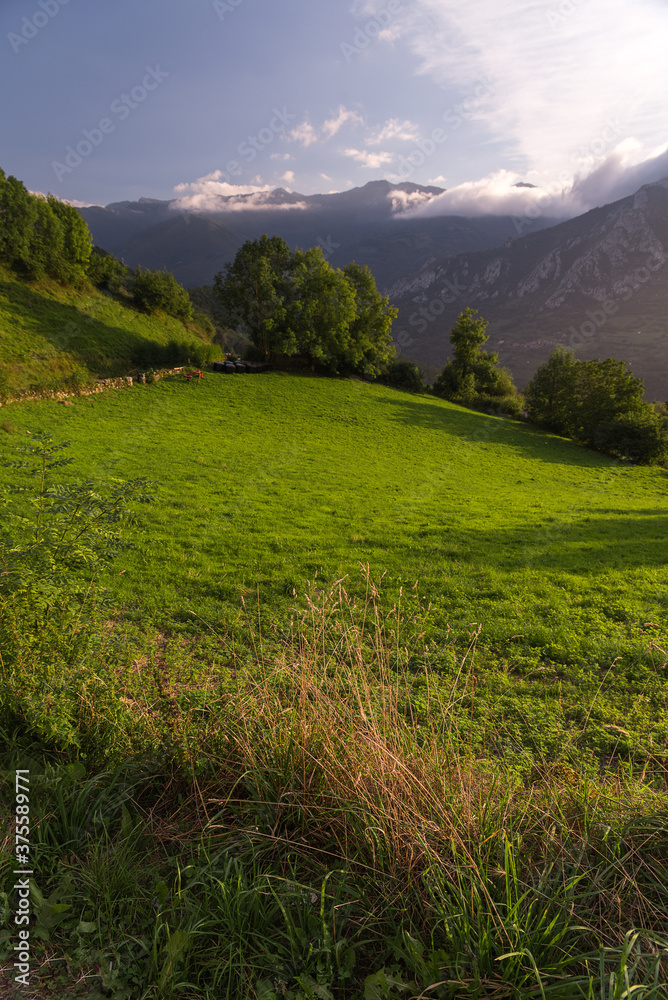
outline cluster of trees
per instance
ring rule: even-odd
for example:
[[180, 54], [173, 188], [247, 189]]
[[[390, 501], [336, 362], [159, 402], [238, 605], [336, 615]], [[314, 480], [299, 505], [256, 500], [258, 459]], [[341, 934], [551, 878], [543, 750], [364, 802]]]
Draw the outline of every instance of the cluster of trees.
[[668, 420], [661, 409], [644, 401], [644, 381], [635, 377], [624, 362], [612, 359], [583, 361], [562, 348], [554, 352], [547, 363], [540, 366], [526, 388], [524, 395], [527, 416], [531, 421], [556, 433], [567, 436], [608, 454], [646, 464], [668, 464]]
[[261, 357], [274, 361], [299, 358], [330, 373], [355, 373], [376, 377], [395, 356], [389, 329], [398, 311], [378, 292], [370, 269], [352, 263], [341, 269], [333, 269], [326, 260], [320, 247], [292, 251], [282, 238], [264, 236], [257, 240], [246, 241], [235, 257], [215, 279], [225, 321], [248, 337]]
[[122, 288], [127, 288], [131, 287], [133, 276], [133, 271], [112, 254], [94, 245], [92, 250], [87, 272], [88, 280], [97, 287], [117, 292]]
[[453, 353], [433, 387], [434, 394], [472, 408], [506, 413], [518, 417], [523, 413], [533, 423], [608, 454], [641, 463], [668, 465], [668, 406], [647, 403], [644, 399], [644, 383], [632, 373], [625, 363], [614, 359], [583, 361], [559, 347], [545, 364], [540, 366], [521, 397], [517, 392], [510, 373], [498, 365], [498, 354], [483, 351], [482, 346], [488, 339], [485, 331], [488, 324], [468, 307], [460, 315], [450, 335]]
[[467, 307], [460, 315], [450, 335], [450, 341], [453, 347], [453, 356], [446, 364], [443, 370], [434, 383], [433, 392], [438, 396], [475, 409], [492, 410], [518, 416], [521, 410], [521, 401], [509, 371], [498, 364], [498, 354], [485, 351], [482, 346], [489, 338], [485, 331], [489, 323], [477, 316], [477, 311]]
[[65, 285], [80, 286], [87, 281], [98, 287], [114, 291], [128, 289], [136, 306], [150, 313], [161, 311], [186, 322], [193, 321], [206, 333], [215, 333], [212, 324], [200, 310], [194, 309], [188, 293], [169, 272], [144, 269], [139, 266], [134, 272], [123, 264], [113, 255], [95, 246], [86, 222], [75, 208], [51, 195], [45, 196], [31, 194], [22, 182], [0, 169], [0, 263], [25, 280], [34, 281], [51, 278]]
[[76, 209], [50, 195], [46, 197], [31, 194], [22, 182], [0, 170], [0, 262], [26, 280], [36, 280], [49, 277], [66, 284], [78, 285], [86, 281], [92, 248], [92, 239], [86, 223]]
[[134, 277], [132, 288], [132, 299], [142, 309], [149, 313], [164, 312], [185, 322], [193, 319], [193, 306], [187, 291], [179, 284], [171, 273], [166, 271], [154, 271], [143, 269], [138, 264]]

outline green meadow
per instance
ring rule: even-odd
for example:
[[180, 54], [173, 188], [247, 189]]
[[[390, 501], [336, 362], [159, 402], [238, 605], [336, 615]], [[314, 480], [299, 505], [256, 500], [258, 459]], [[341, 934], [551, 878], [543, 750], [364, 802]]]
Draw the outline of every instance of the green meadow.
[[[129, 616], [169, 632], [173, 627], [231, 631], [243, 644], [249, 610], [268, 627], [285, 628], [311, 586], [326, 590], [340, 580], [351, 597], [365, 594], [364, 566], [390, 604], [400, 601], [420, 616], [423, 649], [445, 673], [475, 637], [478, 658], [498, 684], [532, 692], [542, 705], [553, 703], [557, 689], [572, 702], [576, 727], [583, 691], [593, 697], [603, 680], [593, 718], [626, 731], [600, 731], [597, 738], [616, 748], [666, 740], [662, 652], [666, 639], [666, 471], [621, 464], [523, 424], [466, 410], [431, 397], [408, 394], [354, 380], [335, 380], [274, 372], [256, 376], [207, 374], [200, 382], [171, 377], [155, 384], [76, 399], [70, 408], [54, 402], [8, 406], [2, 445], [4, 454], [29, 431], [48, 430], [56, 439], [72, 441], [68, 453], [75, 461], [63, 477], [98, 480], [145, 477], [158, 484], [157, 497], [132, 541], [134, 545], [99, 583]], [[609, 719], [602, 716], [597, 704], [608, 699]]]
[[[285, 1000], [393, 1000], [399, 998], [654, 1000], [666, 996], [668, 699], [666, 672], [666, 471], [620, 463], [520, 423], [360, 381], [281, 373], [219, 375], [207, 370], [202, 381], [175, 376], [99, 395], [7, 404], [0, 412], [0, 461], [9, 463], [40, 430], [65, 443], [73, 463], [50, 472], [52, 483], [146, 478], [158, 485], [152, 505], [142, 506], [127, 549], [91, 583], [84, 605], [63, 595], [35, 611], [21, 601], [4, 603], [1, 714], [5, 771], [30, 763], [37, 873], [31, 890], [35, 916], [36, 997], [142, 1000], [152, 998]], [[0, 957], [10, 963], [13, 844], [6, 839], [0, 859]], [[3, 464], [0, 480], [7, 487], [18, 473]]]
[[86, 289], [75, 289], [47, 280], [27, 285], [0, 265], [0, 400], [32, 385], [38, 391], [63, 387], [62, 381], [77, 371], [85, 382], [94, 377], [103, 378], [127, 374], [140, 363], [144, 369], [149, 366], [139, 360], [156, 346], [165, 346], [171, 341], [196, 350], [205, 347], [203, 336], [194, 322], [187, 327], [180, 321], [165, 315], [158, 317], [144, 314], [132, 305], [127, 294], [103, 292], [89, 285]]

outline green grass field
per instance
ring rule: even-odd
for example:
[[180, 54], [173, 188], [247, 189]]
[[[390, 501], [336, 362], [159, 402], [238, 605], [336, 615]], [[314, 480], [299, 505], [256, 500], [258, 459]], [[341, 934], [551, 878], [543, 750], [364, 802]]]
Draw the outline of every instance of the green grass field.
[[[666, 635], [666, 494], [668, 474], [662, 470], [629, 467], [522, 424], [467, 411], [442, 401], [359, 382], [271, 373], [260, 376], [225, 376], [208, 373], [200, 383], [177, 379], [78, 400], [68, 409], [54, 402], [14, 405], [4, 411], [15, 432], [2, 435], [3, 454], [29, 430], [43, 429], [72, 442], [72, 478], [146, 477], [159, 483], [158, 499], [135, 538], [136, 544], [101, 582], [119, 604], [135, 607], [134, 616], [167, 630], [196, 616], [201, 628], [232, 629], [243, 639], [246, 608], [258, 605], [263, 621], [284, 626], [311, 583], [326, 588], [342, 578], [350, 595], [365, 592], [360, 566], [368, 565], [386, 600], [420, 608], [428, 654], [447, 672], [476, 632], [479, 660], [495, 679], [492, 695], [506, 704], [507, 684], [540, 701], [540, 715], [559, 689], [580, 720], [575, 704], [603, 687], [593, 714], [604, 745], [618, 748], [666, 739], [662, 666]], [[628, 735], [602, 730], [604, 724], [621, 727]], [[609, 718], [597, 706], [608, 704]]]
[[128, 374], [137, 364], [138, 353], [155, 344], [166, 345], [170, 340], [202, 348], [203, 340], [194, 323], [188, 326], [169, 316], [148, 316], [136, 309], [125, 294], [106, 293], [91, 287], [84, 291], [64, 287], [49, 281], [32, 285], [21, 281], [0, 266], [0, 400], [5, 392], [12, 394], [31, 385], [46, 389], [78, 369], [88, 376], [102, 378]]
[[[40, 429], [70, 444], [73, 465], [54, 471], [54, 481], [146, 477], [160, 484], [155, 503], [143, 509], [129, 549], [99, 579], [88, 610], [64, 603], [38, 615], [22, 605], [5, 604], [0, 727], [7, 747], [0, 768], [32, 767], [37, 871], [34, 901], [41, 997], [212, 1000], [384, 1000], [422, 997], [511, 1000], [656, 1000], [666, 996], [668, 697], [666, 674], [665, 471], [627, 466], [525, 425], [364, 382], [274, 373], [226, 376], [207, 372], [201, 382], [180, 378], [59, 402], [11, 403], [0, 410], [0, 463]], [[13, 844], [0, 845], [0, 900], [11, 898]], [[13, 938], [0, 904], [0, 957], [7, 958]], [[17, 474], [0, 465], [0, 485]]]

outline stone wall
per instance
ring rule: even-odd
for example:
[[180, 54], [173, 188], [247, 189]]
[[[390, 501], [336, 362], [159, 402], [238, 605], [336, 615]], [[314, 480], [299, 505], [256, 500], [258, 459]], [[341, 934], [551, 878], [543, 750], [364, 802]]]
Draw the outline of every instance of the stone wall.
[[[29, 389], [23, 390], [3, 402], [5, 406], [14, 402], [22, 402], [39, 401], [47, 399], [66, 400], [83, 396], [88, 396], [111, 390], [131, 387], [135, 383], [146, 384], [146, 372], [133, 375], [98, 380], [84, 386], [79, 390], [70, 389], [59, 391], [48, 391], [38, 392]], [[184, 371], [185, 366], [169, 369], [163, 369], [154, 372], [154, 382], [170, 374], [178, 374]], [[0, 402], [0, 406], [4, 405]]]

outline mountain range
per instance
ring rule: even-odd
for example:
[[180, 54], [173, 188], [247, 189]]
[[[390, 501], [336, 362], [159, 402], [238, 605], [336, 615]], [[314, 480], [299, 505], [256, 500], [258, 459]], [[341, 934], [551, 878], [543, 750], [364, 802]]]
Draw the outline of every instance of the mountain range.
[[476, 309], [489, 323], [487, 348], [499, 352], [500, 360], [512, 370], [521, 388], [560, 343], [582, 358], [614, 357], [628, 362], [636, 375], [644, 379], [648, 398], [668, 399], [668, 180], [643, 186], [636, 194], [543, 230], [522, 235], [497, 248], [433, 259], [412, 275], [400, 279], [389, 289], [390, 299], [400, 310], [392, 334], [404, 353], [423, 366], [442, 367], [450, 352], [448, 333], [466, 305]]
[[668, 180], [643, 186], [633, 195], [566, 221], [488, 215], [471, 218], [459, 216], [422, 217], [419, 207], [442, 193], [442, 188], [374, 181], [345, 192], [307, 196], [283, 190], [209, 199], [205, 204], [147, 199], [81, 208], [97, 245], [116, 254], [129, 265], [171, 270], [186, 287], [210, 283], [245, 240], [278, 233], [293, 247], [321, 246], [331, 265], [341, 267], [351, 260], [370, 266], [379, 287], [400, 310], [392, 332], [400, 352], [418, 363], [431, 380], [450, 354], [449, 331], [465, 306], [474, 307], [488, 322], [489, 345], [514, 374], [520, 389], [559, 343], [583, 358], [612, 356], [629, 362], [635, 374], [644, 379], [649, 398], [668, 398]]
[[[393, 185], [381, 179], [344, 192], [306, 196], [281, 189], [254, 194], [207, 198], [206, 210], [183, 206], [184, 202], [147, 199], [79, 209], [91, 229], [95, 243], [123, 259], [127, 265], [170, 270], [186, 288], [210, 283], [246, 239], [256, 239], [264, 233], [281, 235], [294, 249], [320, 245], [332, 266], [340, 267], [352, 261], [370, 266], [379, 288], [386, 291], [394, 282], [419, 269], [428, 259], [495, 247], [517, 234], [516, 222], [509, 216], [419, 218], [411, 210], [444, 192], [442, 188], [406, 183]], [[548, 225], [555, 220], [539, 220], [538, 226]]]

